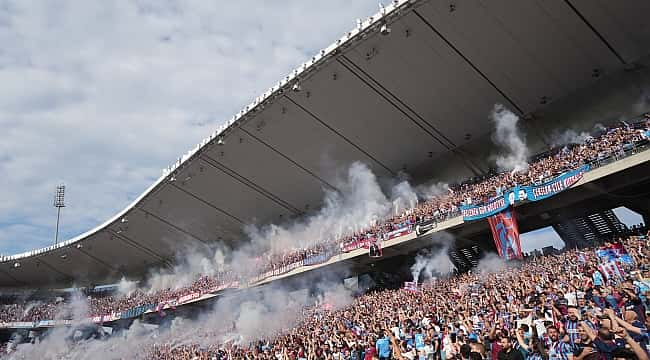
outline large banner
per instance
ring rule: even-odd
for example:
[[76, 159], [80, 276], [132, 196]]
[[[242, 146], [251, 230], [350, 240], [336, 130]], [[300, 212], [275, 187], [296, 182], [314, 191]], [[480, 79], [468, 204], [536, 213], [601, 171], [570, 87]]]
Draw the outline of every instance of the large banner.
[[514, 213], [510, 210], [505, 210], [488, 218], [494, 241], [498, 252], [501, 257], [506, 260], [519, 259], [523, 258], [520, 241], [518, 226]]
[[492, 199], [486, 203], [479, 205], [461, 205], [461, 211], [463, 218], [465, 221], [482, 219], [496, 214], [508, 208], [514, 200], [514, 191], [510, 190], [504, 193], [504, 194]]
[[537, 201], [545, 199], [555, 195], [571, 187], [577, 183], [589, 169], [589, 165], [584, 165], [579, 168], [562, 174], [551, 180], [539, 185], [521, 186], [505, 191], [503, 195], [498, 196], [481, 205], [461, 205], [461, 211], [464, 221], [478, 220], [492, 216], [505, 210], [516, 201], [521, 201], [526, 200], [533, 201]]
[[569, 188], [577, 183], [589, 169], [589, 165], [584, 165], [579, 168], [562, 174], [552, 180], [539, 185], [525, 186], [520, 188], [525, 191], [526, 199], [530, 201], [537, 201], [545, 199], [555, 195]]

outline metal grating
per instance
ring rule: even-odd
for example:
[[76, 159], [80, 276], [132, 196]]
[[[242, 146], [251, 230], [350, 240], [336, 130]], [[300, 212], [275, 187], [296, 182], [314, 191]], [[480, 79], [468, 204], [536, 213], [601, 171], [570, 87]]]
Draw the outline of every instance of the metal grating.
[[580, 248], [594, 245], [601, 241], [610, 239], [625, 229], [625, 225], [617, 217], [612, 210], [605, 210], [582, 217], [564, 220], [561, 222], [553, 225], [553, 228], [562, 239], [567, 247], [578, 247]]

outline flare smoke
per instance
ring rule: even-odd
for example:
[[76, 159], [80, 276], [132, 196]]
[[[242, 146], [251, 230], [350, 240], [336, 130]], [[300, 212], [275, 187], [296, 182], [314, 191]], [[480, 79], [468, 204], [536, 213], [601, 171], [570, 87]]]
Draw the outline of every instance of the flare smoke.
[[528, 170], [528, 163], [529, 151], [524, 136], [518, 127], [519, 117], [506, 108], [502, 105], [495, 105], [490, 117], [494, 123], [495, 129], [493, 136], [493, 140], [497, 146], [501, 148], [502, 152], [496, 158], [496, 165], [500, 171], [522, 172]]

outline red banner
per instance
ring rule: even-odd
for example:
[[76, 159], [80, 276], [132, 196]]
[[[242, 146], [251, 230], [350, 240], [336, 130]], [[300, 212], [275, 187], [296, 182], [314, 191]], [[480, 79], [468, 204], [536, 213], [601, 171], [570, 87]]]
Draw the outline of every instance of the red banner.
[[518, 259], [522, 259], [523, 255], [521, 249], [520, 239], [518, 227], [515, 215], [512, 210], [506, 210], [489, 217], [488, 218], [493, 237], [499, 256], [506, 260]]
[[356, 240], [352, 242], [346, 243], [342, 246], [342, 251], [344, 252], [348, 252], [362, 248], [369, 249], [370, 245], [376, 242], [376, 238], [373, 236], [374, 237], [367, 238], [363, 238]]
[[412, 230], [410, 226], [408, 226], [390, 232], [385, 234], [384, 240], [390, 240], [406, 235], [411, 234]]

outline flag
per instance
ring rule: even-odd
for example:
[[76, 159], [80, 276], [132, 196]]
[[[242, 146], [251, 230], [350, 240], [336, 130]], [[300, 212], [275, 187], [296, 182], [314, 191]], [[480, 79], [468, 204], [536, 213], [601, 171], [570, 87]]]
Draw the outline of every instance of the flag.
[[522, 259], [523, 255], [521, 249], [520, 239], [518, 227], [515, 215], [513, 210], [507, 209], [488, 218], [493, 237], [499, 256], [507, 260], [518, 259]]
[[625, 277], [625, 273], [618, 263], [614, 261], [608, 261], [610, 262], [601, 263], [598, 267], [599, 272], [603, 274], [608, 280], [623, 280]]

